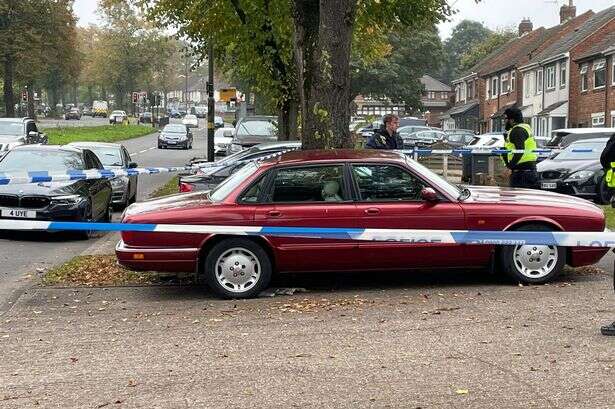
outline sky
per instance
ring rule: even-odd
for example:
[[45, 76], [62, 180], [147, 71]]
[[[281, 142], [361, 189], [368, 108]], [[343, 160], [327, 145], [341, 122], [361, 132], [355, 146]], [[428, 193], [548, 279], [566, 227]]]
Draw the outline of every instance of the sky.
[[[516, 28], [523, 18], [528, 17], [533, 21], [535, 29], [541, 26], [550, 27], [559, 24], [559, 10], [560, 6], [569, 0], [482, 0], [478, 4], [473, 0], [449, 0], [450, 4], [459, 12], [452, 17], [452, 22], [441, 23], [439, 27], [441, 37], [445, 39], [449, 37], [455, 25], [464, 19], [468, 19], [478, 21], [493, 29], [512, 27]], [[91, 23], [97, 23], [96, 8], [97, 0], [76, 0], [74, 7], [75, 12], [79, 18], [79, 26], [86, 26]], [[598, 11], [608, 8], [614, 4], [614, 0], [574, 0], [577, 10], [577, 15], [581, 14], [590, 9]]]

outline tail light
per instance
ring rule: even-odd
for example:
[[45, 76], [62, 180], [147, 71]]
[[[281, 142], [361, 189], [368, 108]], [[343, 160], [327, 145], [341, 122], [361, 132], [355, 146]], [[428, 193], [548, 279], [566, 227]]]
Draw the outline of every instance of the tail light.
[[188, 183], [184, 182], [180, 182], [179, 185], [179, 192], [191, 192], [194, 190], [194, 186]]

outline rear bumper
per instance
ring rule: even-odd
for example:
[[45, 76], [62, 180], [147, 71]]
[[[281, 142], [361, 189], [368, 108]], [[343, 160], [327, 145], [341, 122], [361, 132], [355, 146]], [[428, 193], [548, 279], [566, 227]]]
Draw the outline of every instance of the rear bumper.
[[121, 240], [117, 243], [115, 251], [119, 264], [133, 270], [140, 271], [182, 272], [192, 272], [196, 271], [199, 248], [162, 248], [140, 247], [131, 247]]
[[610, 249], [608, 248], [600, 248], [584, 247], [580, 248], [576, 247], [577, 248], [570, 248], [569, 253], [569, 259], [567, 264], [573, 267], [578, 267], [596, 264], [603, 258]]

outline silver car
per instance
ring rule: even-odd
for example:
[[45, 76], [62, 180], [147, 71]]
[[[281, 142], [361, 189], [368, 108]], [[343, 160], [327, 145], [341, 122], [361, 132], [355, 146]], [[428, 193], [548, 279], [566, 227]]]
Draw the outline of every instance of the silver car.
[[[122, 144], [95, 142], [72, 142], [67, 145], [81, 149], [89, 149], [98, 157], [105, 169], [114, 170], [135, 168], [139, 165], [132, 161], [128, 152]], [[110, 179], [112, 190], [112, 205], [117, 209], [122, 209], [135, 202], [137, 197], [138, 174], [130, 176], [120, 176]]]

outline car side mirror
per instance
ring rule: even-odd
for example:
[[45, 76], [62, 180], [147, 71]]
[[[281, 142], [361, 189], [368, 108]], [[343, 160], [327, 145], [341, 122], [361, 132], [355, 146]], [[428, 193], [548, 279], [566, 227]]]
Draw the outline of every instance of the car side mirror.
[[34, 131], [30, 131], [28, 134], [28, 138], [33, 139], [39, 138], [38, 137], [38, 132]]
[[434, 203], [438, 201], [438, 197], [437, 192], [432, 188], [428, 187], [421, 189], [421, 197], [423, 201]]
[[233, 137], [233, 131], [231, 130], [224, 130], [223, 135], [225, 137]]
[[137, 166], [139, 165], [135, 162], [131, 162], [128, 164], [128, 168], [132, 168], [131, 169], [139, 167]]

